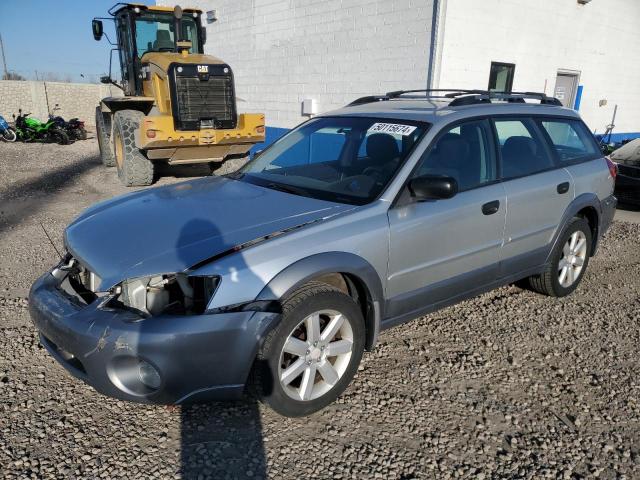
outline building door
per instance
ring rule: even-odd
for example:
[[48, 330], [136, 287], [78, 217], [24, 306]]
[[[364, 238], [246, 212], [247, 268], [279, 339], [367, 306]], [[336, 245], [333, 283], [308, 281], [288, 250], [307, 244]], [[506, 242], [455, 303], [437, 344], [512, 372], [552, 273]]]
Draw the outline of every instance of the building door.
[[554, 97], [558, 98], [565, 107], [573, 108], [575, 100], [578, 83], [579, 73], [563, 72], [558, 72], [556, 80], [556, 84], [554, 93]]

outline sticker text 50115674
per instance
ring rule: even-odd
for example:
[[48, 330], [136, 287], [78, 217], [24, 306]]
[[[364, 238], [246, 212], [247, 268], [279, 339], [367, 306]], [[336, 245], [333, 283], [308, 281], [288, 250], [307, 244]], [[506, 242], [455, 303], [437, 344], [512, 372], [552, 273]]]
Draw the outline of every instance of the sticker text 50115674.
[[382, 133], [397, 134], [405, 136], [409, 135], [418, 127], [407, 125], [402, 124], [380, 123], [375, 123], [370, 127], [368, 131], [371, 132]]

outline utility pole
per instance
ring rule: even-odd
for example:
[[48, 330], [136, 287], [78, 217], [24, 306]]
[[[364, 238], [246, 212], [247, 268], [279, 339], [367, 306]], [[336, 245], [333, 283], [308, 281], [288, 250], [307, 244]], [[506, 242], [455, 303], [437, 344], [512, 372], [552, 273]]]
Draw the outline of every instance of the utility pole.
[[6, 62], [5, 54], [4, 50], [4, 46], [1, 35], [0, 36], [0, 48], [2, 55], [4, 71], [4, 74], [3, 79], [8, 79], [8, 72]]

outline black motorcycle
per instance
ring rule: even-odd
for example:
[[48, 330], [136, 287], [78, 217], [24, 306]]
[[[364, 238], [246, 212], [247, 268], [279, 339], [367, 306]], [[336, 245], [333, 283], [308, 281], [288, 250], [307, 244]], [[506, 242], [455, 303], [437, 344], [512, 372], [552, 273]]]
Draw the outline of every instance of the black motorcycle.
[[57, 103], [49, 115], [49, 120], [54, 122], [58, 127], [66, 132], [70, 139], [75, 140], [87, 140], [87, 130], [86, 132], [84, 121], [81, 121], [77, 118], [73, 118], [66, 122], [61, 116], [54, 116], [53, 112], [61, 109]]

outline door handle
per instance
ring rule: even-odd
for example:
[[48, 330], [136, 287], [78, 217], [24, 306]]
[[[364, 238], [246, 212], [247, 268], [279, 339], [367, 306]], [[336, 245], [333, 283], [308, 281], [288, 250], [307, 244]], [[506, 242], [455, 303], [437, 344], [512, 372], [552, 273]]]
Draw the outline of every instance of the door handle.
[[484, 204], [483, 206], [482, 204], [482, 213], [485, 215], [491, 215], [496, 213], [499, 211], [500, 203], [498, 200], [496, 200]]
[[563, 194], [568, 192], [570, 187], [570, 183], [568, 182], [564, 182], [557, 185], [557, 190], [558, 194]]

